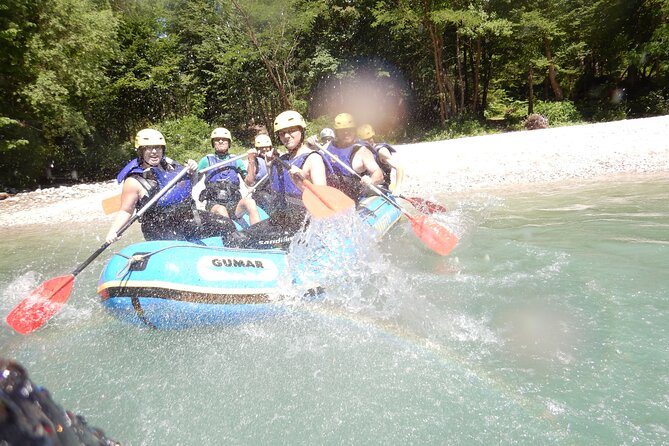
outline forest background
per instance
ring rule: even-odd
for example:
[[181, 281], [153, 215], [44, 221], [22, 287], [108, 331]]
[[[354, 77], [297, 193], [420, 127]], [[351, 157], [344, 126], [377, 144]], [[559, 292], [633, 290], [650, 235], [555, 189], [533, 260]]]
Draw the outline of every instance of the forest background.
[[247, 149], [256, 133], [269, 130], [277, 113], [292, 108], [308, 117], [310, 134], [321, 130], [340, 112], [351, 112], [359, 123], [368, 122], [389, 142], [423, 141], [518, 129], [523, 119], [533, 112], [547, 116], [552, 126], [669, 114], [669, 0], [415, 0], [1, 0], [0, 9], [0, 190], [37, 187], [55, 182], [109, 180], [134, 156], [133, 137], [138, 129], [154, 126], [166, 135], [168, 156], [178, 160], [198, 159], [211, 150], [208, 137], [213, 127], [226, 127], [232, 131], [235, 152]]

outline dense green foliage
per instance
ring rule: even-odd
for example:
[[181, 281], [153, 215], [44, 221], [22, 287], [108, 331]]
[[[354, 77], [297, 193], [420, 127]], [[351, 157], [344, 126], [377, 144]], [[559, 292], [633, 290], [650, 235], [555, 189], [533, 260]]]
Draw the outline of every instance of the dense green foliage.
[[272, 118], [285, 109], [297, 109], [310, 119], [310, 132], [316, 132], [337, 113], [351, 111], [359, 121], [371, 122], [379, 133], [394, 141], [452, 137], [518, 128], [529, 113], [541, 113], [553, 125], [669, 114], [669, 0], [561, 0], [541, 4], [528, 0], [324, 0], [150, 0], [4, 0], [0, 8], [0, 187], [31, 187], [76, 171], [80, 179], [109, 179], [133, 154], [132, 139], [135, 131], [152, 125], [165, 133], [169, 155], [178, 160], [200, 157], [210, 150], [208, 135], [213, 127], [224, 126], [232, 130], [235, 150], [242, 150], [262, 127], [271, 129]]

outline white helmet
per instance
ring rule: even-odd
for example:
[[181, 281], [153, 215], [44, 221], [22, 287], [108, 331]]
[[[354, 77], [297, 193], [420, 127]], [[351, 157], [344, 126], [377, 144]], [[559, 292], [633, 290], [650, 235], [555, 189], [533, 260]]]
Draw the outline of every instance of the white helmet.
[[320, 133], [320, 138], [321, 140], [325, 140], [326, 138], [330, 138], [334, 139], [335, 138], [335, 134], [333, 130], [330, 128], [324, 128]]
[[255, 142], [254, 144], [255, 148], [268, 147], [272, 147], [272, 142], [269, 136], [265, 134], [260, 134], [255, 137]]
[[304, 119], [301, 114], [295, 111], [289, 110], [281, 113], [275, 118], [274, 123], [274, 131], [276, 132], [292, 127], [297, 126], [306, 129], [306, 123]]
[[229, 130], [225, 128], [215, 128], [212, 132], [210, 138], [213, 141], [214, 138], [224, 138], [229, 140], [231, 145], [232, 141], [231, 134]]

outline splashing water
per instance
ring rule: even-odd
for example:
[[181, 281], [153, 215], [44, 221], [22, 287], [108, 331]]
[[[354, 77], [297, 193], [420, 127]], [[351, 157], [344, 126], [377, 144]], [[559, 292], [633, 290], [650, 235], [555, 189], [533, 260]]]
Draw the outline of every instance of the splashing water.
[[[379, 242], [364, 236], [353, 214], [313, 223], [300, 234], [289, 255], [294, 272], [325, 287], [324, 300], [300, 305], [281, 317], [218, 329], [161, 332], [129, 326], [106, 315], [97, 301], [95, 281], [105, 259], [98, 260], [80, 275], [66, 307], [42, 329], [22, 338], [6, 327], [0, 328], [2, 353], [26, 364], [35, 382], [52, 390], [55, 399], [126, 444], [218, 444], [225, 443], [340, 444], [666, 444], [669, 439], [667, 395], [669, 362], [667, 324], [669, 179], [643, 178], [607, 183], [581, 183], [534, 192], [505, 191], [461, 198], [448, 214], [431, 216], [456, 230], [462, 241], [446, 259], [426, 250], [404, 221]], [[99, 226], [91, 224], [74, 233], [71, 227], [42, 226], [36, 233], [11, 232], [0, 238], [0, 309], [6, 314], [35, 282], [67, 272], [99, 245]]]

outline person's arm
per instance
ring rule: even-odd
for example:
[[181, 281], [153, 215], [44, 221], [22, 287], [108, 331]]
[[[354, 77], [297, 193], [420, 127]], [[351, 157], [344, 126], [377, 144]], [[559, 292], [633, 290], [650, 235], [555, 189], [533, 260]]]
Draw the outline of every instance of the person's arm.
[[125, 178], [124, 183], [123, 183], [120, 208], [116, 215], [106, 236], [106, 242], [112, 243], [118, 239], [117, 233], [130, 219], [134, 213], [137, 203], [141, 197], [141, 192], [143, 189], [139, 182], [133, 178]]
[[254, 148], [247, 150], [248, 158], [248, 170], [246, 175], [244, 179], [245, 184], [250, 187], [254, 185], [256, 180], [257, 168], [257, 164], [258, 162], [257, 157], [258, 151]]
[[325, 165], [323, 158], [319, 155], [312, 155], [307, 158], [305, 163], [303, 167], [303, 173], [305, 177], [310, 180], [313, 184], [318, 185], [327, 185], [327, 181]]
[[[202, 170], [209, 166], [209, 161], [207, 156], [205, 156], [199, 160], [197, 168], [198, 171]], [[198, 174], [198, 182], [202, 177], [206, 174]]]
[[317, 144], [319, 143], [318, 138], [316, 135], [312, 135], [306, 139], [305, 143], [310, 149], [314, 150], [318, 150]]
[[197, 168], [200, 170], [204, 169], [209, 166], [209, 161], [207, 156], [205, 156], [199, 160]]
[[[362, 176], [362, 182], [366, 184], [371, 184], [378, 185], [383, 183], [383, 173], [376, 161], [371, 151], [366, 147], [361, 147], [354, 157], [354, 167], [357, 163], [360, 169], [354, 169], [358, 173], [362, 172], [367, 174]], [[355, 163], [355, 158], [359, 158], [359, 162]]]
[[391, 184], [391, 190], [395, 193], [399, 193], [402, 184], [404, 180], [404, 169], [402, 164], [398, 162], [396, 157], [385, 147], [384, 147], [379, 150], [379, 154], [382, 160], [387, 164], [393, 169], [395, 170], [395, 180], [393, 184]]

